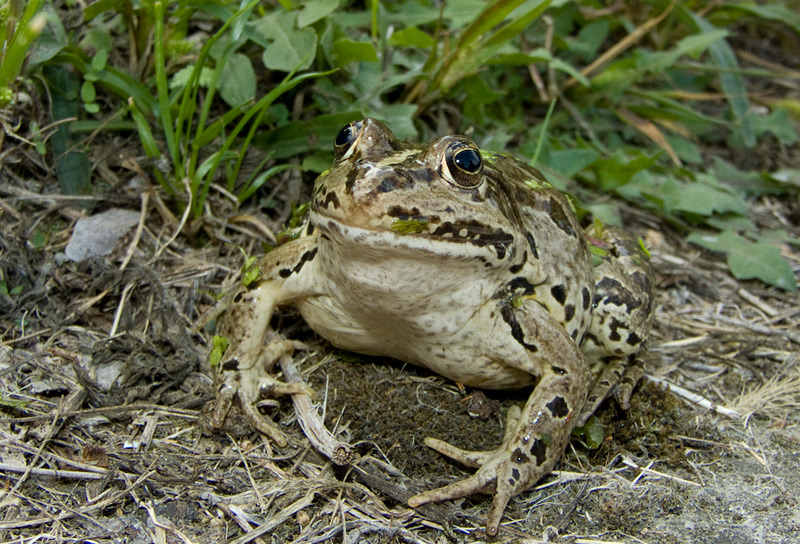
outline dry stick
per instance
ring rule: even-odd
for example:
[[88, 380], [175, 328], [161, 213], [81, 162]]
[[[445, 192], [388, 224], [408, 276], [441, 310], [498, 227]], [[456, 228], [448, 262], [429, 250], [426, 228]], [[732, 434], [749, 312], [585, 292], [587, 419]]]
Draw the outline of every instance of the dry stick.
[[736, 411], [717, 405], [712, 401], [700, 395], [662, 379], [647, 375], [646, 376], [649, 380], [665, 388], [678, 396], [691, 403], [696, 404], [701, 407], [729, 417], [737, 420], [742, 418], [742, 414]]
[[134, 253], [143, 232], [146, 220], [146, 215], [150, 194], [149, 192], [144, 192], [141, 196], [140, 217], [134, 237], [129, 246], [125, 256], [120, 266], [120, 271], [123, 271], [127, 266]]
[[53, 477], [63, 479], [92, 480], [101, 480], [107, 477], [105, 472], [97, 472], [75, 471], [50, 469], [36, 468], [29, 465], [17, 465], [0, 463], [0, 471], [5, 472], [25, 473], [40, 476]]
[[192, 208], [193, 197], [188, 178], [184, 178], [184, 186], [187, 193], [188, 201], [185, 209], [178, 226], [173, 234], [170, 238], [164, 245], [157, 249], [153, 257], [150, 259], [149, 264], [151, 264], [158, 260], [163, 252], [170, 246], [181, 232], [187, 221]]
[[[323, 420], [307, 394], [303, 393], [292, 394], [292, 400], [303, 432], [315, 448], [337, 465], [344, 465], [350, 463], [353, 458], [352, 446], [348, 443], [337, 440], [326, 428]], [[284, 355], [280, 360], [280, 365], [287, 383], [304, 383], [301, 375], [293, 363], [291, 355]]]
[[[602, 54], [589, 65], [579, 72], [583, 75], [587, 77], [603, 65], [626, 50], [662, 21], [672, 10], [676, 4], [674, 1], [667, 9], [655, 18], [651, 19], [635, 29], [632, 33], [628, 35]], [[573, 77], [568, 80], [562, 88], [562, 91], [567, 90], [579, 82]]]

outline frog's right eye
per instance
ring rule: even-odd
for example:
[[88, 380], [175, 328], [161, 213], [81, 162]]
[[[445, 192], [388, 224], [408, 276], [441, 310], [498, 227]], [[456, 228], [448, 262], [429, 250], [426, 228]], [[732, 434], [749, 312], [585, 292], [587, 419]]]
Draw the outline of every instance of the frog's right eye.
[[334, 141], [334, 155], [337, 160], [341, 160], [351, 156], [355, 148], [355, 145], [361, 132], [363, 125], [362, 121], [356, 121], [344, 126], [339, 132]]

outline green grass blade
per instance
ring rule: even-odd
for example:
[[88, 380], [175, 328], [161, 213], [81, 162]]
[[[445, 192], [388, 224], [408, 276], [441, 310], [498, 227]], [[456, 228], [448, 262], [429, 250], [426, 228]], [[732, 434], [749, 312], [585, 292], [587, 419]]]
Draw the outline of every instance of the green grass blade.
[[[720, 80], [721, 86], [737, 122], [744, 144], [749, 148], [754, 147], [756, 143], [755, 133], [752, 128], [749, 116], [750, 112], [750, 105], [747, 88], [734, 52], [725, 39], [712, 43], [709, 50], [713, 63], [721, 69]], [[691, 17], [698, 29], [704, 32], [711, 32], [719, 30], [706, 20], [692, 12]]]

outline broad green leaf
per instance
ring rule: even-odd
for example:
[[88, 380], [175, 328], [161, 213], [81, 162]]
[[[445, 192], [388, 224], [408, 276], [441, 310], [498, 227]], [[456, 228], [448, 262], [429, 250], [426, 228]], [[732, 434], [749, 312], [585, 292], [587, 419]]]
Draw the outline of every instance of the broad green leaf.
[[433, 37], [416, 27], [410, 27], [394, 32], [389, 39], [389, 44], [393, 46], [408, 46], [417, 47], [425, 49], [433, 47], [435, 44]]
[[722, 213], [731, 212], [741, 214], [747, 213], [747, 204], [740, 198], [719, 187], [704, 183], [685, 183], [679, 182], [673, 178], [669, 178], [659, 187], [643, 192], [661, 201], [662, 206], [667, 212], [681, 211], [708, 217], [714, 213]]
[[93, 70], [98, 71], [103, 70], [106, 66], [108, 59], [108, 51], [105, 49], [100, 49], [92, 58], [91, 62], [91, 66]]
[[657, 155], [650, 157], [639, 151], [635, 151], [627, 154], [622, 151], [617, 151], [607, 158], [595, 160], [593, 169], [596, 173], [600, 188], [604, 190], [615, 190], [625, 185], [632, 179], [635, 174], [652, 166], [657, 161]]
[[571, 177], [579, 172], [593, 163], [600, 157], [599, 153], [591, 149], [571, 149], [565, 150], [551, 151], [542, 161], [545, 165], [567, 177]]
[[609, 33], [609, 28], [610, 24], [608, 19], [600, 19], [596, 21], [588, 24], [580, 29], [576, 37], [565, 36], [564, 40], [570, 50], [579, 54], [584, 62], [591, 62], [596, 56], [600, 47], [606, 39]]
[[353, 62], [377, 62], [378, 58], [374, 47], [371, 43], [354, 41], [346, 38], [338, 39], [334, 44], [334, 51], [336, 55], [337, 66], [344, 66]]
[[84, 102], [89, 103], [93, 102], [96, 98], [96, 90], [94, 84], [90, 81], [84, 81], [81, 87], [81, 98]]
[[775, 109], [768, 115], [754, 115], [750, 117], [752, 123], [753, 129], [757, 136], [761, 136], [765, 134], [771, 134], [777, 138], [781, 143], [790, 146], [798, 142], [798, 137], [791, 118], [790, 118], [786, 109]]
[[340, 0], [311, 0], [302, 4], [303, 6], [297, 17], [297, 25], [301, 29], [325, 17], [335, 10], [338, 6]]
[[800, 188], [800, 169], [784, 169], [766, 174], [771, 180], [774, 180], [782, 184], [793, 186], [796, 188]]
[[696, 179], [708, 182], [718, 183], [733, 189], [739, 193], [748, 195], [775, 194], [781, 193], [786, 189], [773, 179], [759, 172], [751, 171], [743, 171], [719, 157], [715, 157], [714, 161], [707, 174], [698, 174]]
[[312, 63], [316, 54], [317, 38], [316, 32], [310, 28], [296, 29], [295, 24], [296, 12], [276, 12], [263, 18], [256, 23], [253, 28], [272, 43], [266, 47], [262, 56], [264, 64], [268, 69], [288, 72], [307, 69]]
[[778, 246], [767, 242], [752, 242], [729, 231], [725, 231], [716, 236], [693, 233], [688, 237], [689, 241], [715, 251], [726, 252], [728, 265], [734, 276], [738, 279], [757, 279], [789, 291], [797, 291], [797, 284], [790, 264], [782, 257]]
[[382, 107], [380, 112], [374, 112], [366, 111], [367, 115], [380, 118], [389, 125], [392, 131], [398, 139], [403, 140], [414, 139], [418, 134], [413, 122], [413, 115], [416, 110], [416, 106], [412, 104], [393, 104]]
[[667, 52], [642, 53], [637, 60], [638, 67], [651, 73], [659, 73], [672, 66], [677, 60], [686, 55], [690, 55], [696, 57], [703, 51], [711, 47], [716, 43], [725, 38], [729, 34], [727, 30], [720, 29], [689, 36], [683, 39], [673, 48]]
[[225, 65], [222, 70], [218, 86], [218, 90], [222, 99], [230, 106], [236, 106], [245, 102], [255, 99], [256, 91], [256, 78], [254, 70], [248, 57], [243, 54], [235, 53]]

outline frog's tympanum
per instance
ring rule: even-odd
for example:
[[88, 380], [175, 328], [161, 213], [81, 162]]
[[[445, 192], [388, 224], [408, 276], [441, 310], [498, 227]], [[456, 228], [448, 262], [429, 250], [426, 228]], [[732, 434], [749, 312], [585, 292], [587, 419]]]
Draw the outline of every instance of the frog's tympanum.
[[286, 444], [282, 433], [253, 406], [264, 388], [275, 394], [294, 393], [305, 387], [281, 382], [270, 376], [275, 361], [292, 350], [293, 344], [271, 329], [270, 320], [277, 305], [293, 304], [313, 330], [337, 347], [359, 353], [391, 357], [427, 368], [467, 386], [491, 389], [533, 388], [524, 408], [509, 410], [503, 442], [493, 451], [467, 451], [430, 437], [425, 444], [477, 471], [467, 479], [410, 497], [411, 507], [481, 493], [494, 494], [486, 525], [488, 534], [496, 533], [507, 502], [546, 475], [561, 457], [574, 427], [583, 423], [614, 390], [625, 408], [640, 368], [632, 363], [650, 328], [653, 310], [652, 274], [648, 258], [639, 243], [613, 228], [581, 228], [569, 200], [543, 180], [540, 172], [509, 156], [483, 152], [466, 136], [446, 136], [422, 146], [399, 142], [384, 124], [369, 118], [345, 126], [335, 139], [335, 163], [316, 180], [309, 215], [310, 223], [303, 235], [256, 260], [259, 278], [240, 290], [219, 323], [219, 334], [230, 342], [222, 361], [215, 423], [220, 424], [235, 395], [253, 424], [279, 444]]

